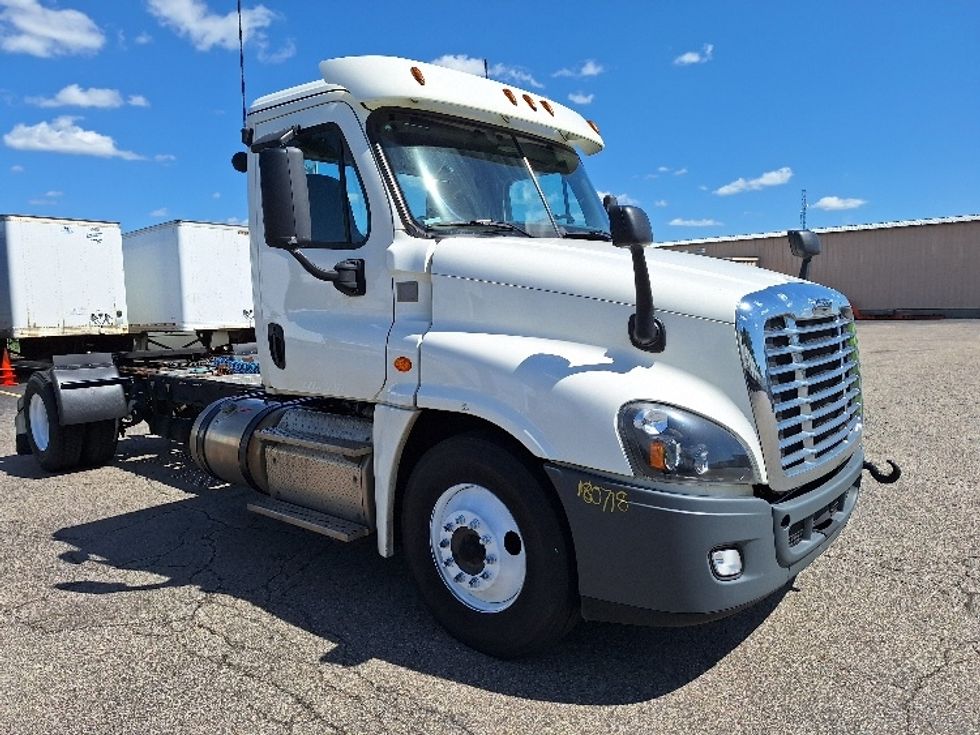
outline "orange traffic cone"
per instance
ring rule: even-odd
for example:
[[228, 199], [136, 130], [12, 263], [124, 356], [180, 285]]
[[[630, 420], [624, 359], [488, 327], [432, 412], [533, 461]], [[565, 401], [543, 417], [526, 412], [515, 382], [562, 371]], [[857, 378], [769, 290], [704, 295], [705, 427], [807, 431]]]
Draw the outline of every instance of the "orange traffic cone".
[[16, 374], [11, 364], [8, 351], [5, 344], [2, 355], [2, 360], [0, 360], [0, 386], [8, 387], [17, 385]]

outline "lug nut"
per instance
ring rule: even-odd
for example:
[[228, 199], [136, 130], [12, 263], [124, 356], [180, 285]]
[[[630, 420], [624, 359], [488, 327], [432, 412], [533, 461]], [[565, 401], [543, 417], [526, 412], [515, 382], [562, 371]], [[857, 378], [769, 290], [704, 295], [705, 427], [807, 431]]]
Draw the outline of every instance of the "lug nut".
[[479, 586], [480, 584], [480, 580], [478, 577], [474, 577], [469, 580], [469, 583], [468, 583], [470, 587], [475, 588]]
[[462, 583], [465, 577], [464, 573], [463, 572], [459, 572], [456, 576], [455, 574], [454, 581], [457, 583]]
[[440, 548], [447, 548], [450, 544], [450, 540], [448, 539], [442, 539], [439, 544]]
[[485, 570], [480, 576], [481, 578], [485, 580], [489, 579], [491, 575], [489, 571], [490, 570]]
[[452, 523], [450, 522], [445, 524], [444, 523], [443, 529], [448, 532], [452, 531], [454, 527]]
[[464, 524], [466, 519], [464, 515], [460, 514], [455, 519], [455, 523], [458, 525], [462, 525]]
[[450, 556], [446, 558], [443, 561], [444, 566], [449, 567], [456, 563], [455, 562], [454, 557]]
[[480, 524], [480, 523], [479, 519], [474, 518], [470, 523], [469, 525], [470, 529], [476, 530], [475, 529], [479, 528]]
[[496, 563], [497, 559], [495, 555], [487, 555], [485, 559], [485, 564], [490, 565], [492, 565]]
[[492, 537], [488, 534], [484, 534], [481, 538], [481, 543], [485, 546], [486, 546], [492, 543], [493, 541]]

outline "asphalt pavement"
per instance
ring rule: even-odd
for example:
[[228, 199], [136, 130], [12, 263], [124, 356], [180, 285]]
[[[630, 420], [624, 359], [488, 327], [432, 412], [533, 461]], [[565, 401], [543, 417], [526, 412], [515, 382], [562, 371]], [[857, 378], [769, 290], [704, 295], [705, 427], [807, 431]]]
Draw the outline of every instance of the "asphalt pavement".
[[732, 618], [696, 628], [658, 629], [582, 623], [557, 648], [533, 658], [504, 663], [473, 652], [443, 633], [416, 597], [403, 560], [378, 558], [373, 538], [346, 545], [245, 512], [249, 490], [215, 483], [196, 469], [185, 453], [163, 440], [143, 435], [126, 437], [110, 467], [52, 477], [14, 451], [13, 419], [17, 387], [0, 390], [0, 506], [0, 733], [552, 733], [980, 733], [980, 322], [976, 321], [859, 322], [869, 459], [896, 458], [905, 474], [895, 486], [866, 485], [850, 523], [834, 546], [797, 578], [792, 588]]

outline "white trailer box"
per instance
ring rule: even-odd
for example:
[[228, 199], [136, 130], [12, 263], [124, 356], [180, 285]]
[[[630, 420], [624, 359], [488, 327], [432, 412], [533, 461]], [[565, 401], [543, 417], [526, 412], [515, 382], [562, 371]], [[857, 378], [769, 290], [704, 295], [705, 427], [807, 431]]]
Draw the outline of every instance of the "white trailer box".
[[16, 215], [0, 215], [0, 337], [14, 339], [123, 334], [128, 333], [121, 233], [119, 223]]
[[248, 229], [242, 226], [177, 220], [123, 234], [123, 248], [131, 330], [135, 332], [156, 331], [206, 331], [251, 329], [254, 325]]

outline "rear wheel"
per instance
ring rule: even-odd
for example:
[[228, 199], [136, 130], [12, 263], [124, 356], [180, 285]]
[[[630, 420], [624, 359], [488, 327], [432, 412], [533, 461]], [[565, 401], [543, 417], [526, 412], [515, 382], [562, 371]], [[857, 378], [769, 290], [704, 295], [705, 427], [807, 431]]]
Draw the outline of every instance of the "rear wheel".
[[504, 659], [524, 655], [556, 643], [577, 619], [577, 597], [570, 545], [551, 497], [529, 467], [502, 446], [477, 434], [447, 439], [424, 454], [407, 484], [402, 516], [402, 536], [407, 558], [422, 597], [438, 621], [455, 637], [475, 649]]
[[26, 410], [27, 438], [32, 452], [43, 469], [52, 472], [64, 471], [77, 467], [80, 463], [84, 438], [84, 429], [79, 426], [60, 426], [58, 411], [53, 387], [46, 373], [36, 373], [28, 380], [24, 396]]

